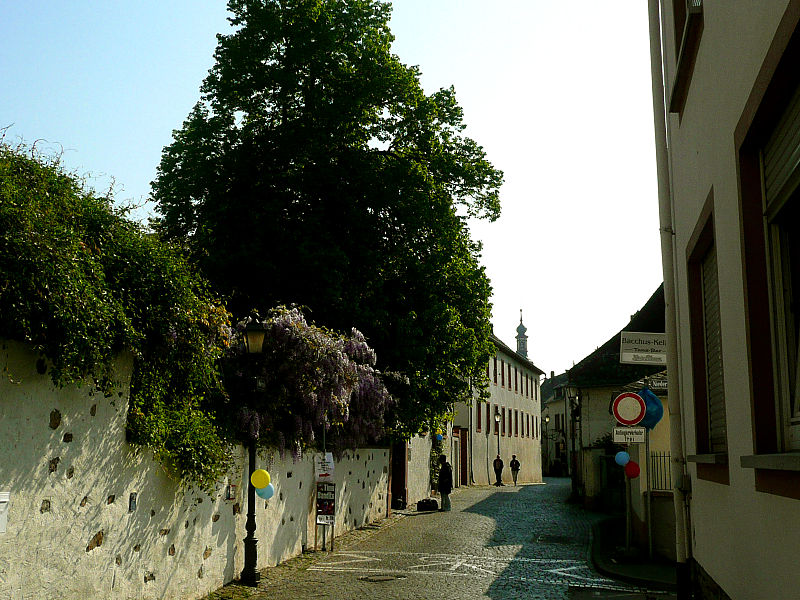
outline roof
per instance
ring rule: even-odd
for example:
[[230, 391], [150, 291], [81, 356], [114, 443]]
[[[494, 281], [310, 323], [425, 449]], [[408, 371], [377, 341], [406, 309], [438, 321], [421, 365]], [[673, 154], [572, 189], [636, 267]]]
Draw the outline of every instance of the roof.
[[504, 343], [492, 333], [490, 336], [491, 340], [499, 350], [518, 361], [539, 375], [544, 374], [544, 372], [533, 364], [530, 360], [517, 353]]
[[619, 362], [620, 350], [620, 335], [622, 331], [661, 333], [665, 332], [665, 308], [663, 282], [645, 304], [631, 319], [629, 323], [599, 348], [568, 370], [570, 384], [579, 387], [593, 387], [611, 385], [624, 385], [663, 370], [663, 366], [623, 364]]
[[554, 395], [556, 388], [562, 387], [567, 384], [568, 373], [565, 372], [561, 374], [544, 380], [540, 387], [541, 397], [545, 403], [550, 400]]

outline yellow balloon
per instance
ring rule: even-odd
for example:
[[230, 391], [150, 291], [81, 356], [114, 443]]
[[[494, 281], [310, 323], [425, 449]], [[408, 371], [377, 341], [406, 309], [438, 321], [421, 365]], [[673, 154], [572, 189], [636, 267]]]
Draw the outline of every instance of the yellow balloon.
[[256, 469], [251, 475], [250, 480], [252, 484], [255, 488], [260, 489], [264, 488], [268, 486], [271, 480], [269, 473], [265, 470], [261, 469]]

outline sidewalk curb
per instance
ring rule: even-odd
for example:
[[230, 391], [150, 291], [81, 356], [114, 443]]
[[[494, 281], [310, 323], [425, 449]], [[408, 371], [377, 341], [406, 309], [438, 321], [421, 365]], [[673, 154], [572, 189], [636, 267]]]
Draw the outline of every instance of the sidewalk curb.
[[590, 533], [590, 553], [592, 566], [600, 573], [617, 580], [647, 588], [675, 592], [677, 588], [676, 570], [667, 564], [652, 563], [630, 564], [615, 563], [613, 560], [614, 546], [611, 542], [615, 537], [608, 534], [609, 530], [613, 530], [618, 522], [619, 518], [609, 518], [598, 522], [592, 525]]

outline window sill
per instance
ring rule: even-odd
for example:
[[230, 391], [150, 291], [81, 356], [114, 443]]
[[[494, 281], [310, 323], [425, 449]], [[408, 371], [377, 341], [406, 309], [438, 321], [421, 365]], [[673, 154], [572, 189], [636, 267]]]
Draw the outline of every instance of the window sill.
[[702, 464], [727, 465], [728, 463], [728, 453], [711, 453], [709, 454], [688, 455], [686, 458], [687, 462]]
[[800, 452], [789, 452], [787, 453], [769, 454], [745, 456], [740, 457], [741, 468], [765, 469], [783, 471], [791, 471], [800, 472]]

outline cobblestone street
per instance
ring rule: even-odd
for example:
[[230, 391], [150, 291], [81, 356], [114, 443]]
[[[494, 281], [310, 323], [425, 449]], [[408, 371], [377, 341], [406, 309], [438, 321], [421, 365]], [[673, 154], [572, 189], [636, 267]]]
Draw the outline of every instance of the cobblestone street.
[[361, 598], [401, 599], [522, 598], [580, 600], [592, 598], [671, 598], [662, 592], [648, 592], [604, 577], [592, 569], [589, 557], [590, 527], [601, 517], [565, 502], [570, 492], [570, 482], [566, 479], [548, 479], [545, 485], [461, 488], [452, 495], [452, 513], [420, 513], [410, 510], [395, 515], [377, 529], [352, 532], [336, 544], [334, 552], [308, 554], [266, 572], [258, 593], [251, 598], [289, 599], [310, 598], [344, 599]]

